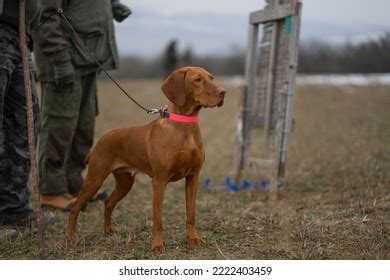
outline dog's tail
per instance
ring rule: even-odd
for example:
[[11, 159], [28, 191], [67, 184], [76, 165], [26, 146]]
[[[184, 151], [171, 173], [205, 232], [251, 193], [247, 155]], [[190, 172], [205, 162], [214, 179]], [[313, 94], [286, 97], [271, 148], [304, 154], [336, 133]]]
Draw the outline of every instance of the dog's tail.
[[89, 152], [86, 157], [84, 161], [84, 162], [86, 166], [89, 162], [90, 156], [91, 153]]

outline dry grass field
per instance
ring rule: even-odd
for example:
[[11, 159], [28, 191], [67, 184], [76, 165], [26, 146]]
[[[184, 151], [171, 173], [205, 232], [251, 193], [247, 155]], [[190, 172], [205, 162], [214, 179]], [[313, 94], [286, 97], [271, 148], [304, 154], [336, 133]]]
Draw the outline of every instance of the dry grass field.
[[[161, 255], [153, 254], [150, 250], [152, 215], [150, 179], [140, 176], [129, 195], [118, 205], [113, 217], [119, 231], [118, 236], [110, 237], [103, 233], [103, 203], [91, 204], [81, 215], [78, 228], [80, 243], [76, 245], [65, 243], [64, 236], [67, 214], [55, 211], [57, 223], [46, 228], [46, 251], [48, 259], [390, 259], [390, 87], [375, 85], [356, 87], [298, 86], [295, 104], [295, 114], [296, 124], [289, 153], [288, 174], [284, 182], [285, 186], [278, 201], [268, 201], [264, 192], [246, 191], [236, 193], [208, 191], [200, 184], [198, 198], [197, 217], [199, 231], [205, 243], [196, 249], [187, 246], [185, 240], [185, 206], [183, 181], [167, 187], [164, 206], [164, 217], [166, 253]], [[206, 151], [206, 161], [202, 173], [202, 180], [208, 176], [221, 185], [232, 170], [238, 90], [230, 87], [224, 108], [208, 109], [201, 112], [201, 125]], [[97, 122], [96, 139], [111, 129], [148, 122], [154, 118], [139, 110], [107, 82], [101, 82], [99, 93], [100, 112]], [[0, 259], [36, 259], [35, 234], [27, 229], [23, 236], [14, 242], [4, 242], [0, 244]], [[166, 103], [159, 89], [160, 81], [129, 81], [124, 84], [143, 103], [155, 108]], [[110, 176], [104, 184], [104, 189], [112, 191], [114, 181]]]

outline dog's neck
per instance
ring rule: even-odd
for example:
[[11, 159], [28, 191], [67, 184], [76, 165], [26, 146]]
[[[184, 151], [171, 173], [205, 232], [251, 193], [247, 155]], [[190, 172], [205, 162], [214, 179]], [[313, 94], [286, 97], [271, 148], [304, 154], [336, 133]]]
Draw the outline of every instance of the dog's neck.
[[184, 104], [185, 105], [181, 106], [180, 107], [172, 103], [171, 102], [168, 106], [168, 112], [170, 112], [178, 115], [187, 116], [197, 116], [201, 108], [201, 106], [197, 106]]

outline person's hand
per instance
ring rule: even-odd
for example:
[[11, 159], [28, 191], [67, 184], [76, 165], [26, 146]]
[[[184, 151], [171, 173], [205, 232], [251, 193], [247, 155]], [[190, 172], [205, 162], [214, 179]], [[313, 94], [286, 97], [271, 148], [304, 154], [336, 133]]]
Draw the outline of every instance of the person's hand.
[[74, 83], [75, 77], [75, 73], [74, 68], [70, 60], [65, 62], [59, 63], [58, 64], [54, 64], [54, 74], [55, 82], [58, 84], [69, 84]]
[[112, 5], [113, 15], [115, 19], [117, 22], [121, 22], [129, 16], [130, 16], [132, 12], [130, 8], [123, 4], [119, 2], [113, 2]]

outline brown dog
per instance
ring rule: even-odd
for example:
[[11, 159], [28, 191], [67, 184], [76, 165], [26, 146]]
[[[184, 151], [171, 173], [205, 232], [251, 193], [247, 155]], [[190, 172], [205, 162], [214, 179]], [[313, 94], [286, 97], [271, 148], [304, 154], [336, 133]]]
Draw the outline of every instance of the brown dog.
[[[199, 173], [205, 158], [200, 129], [197, 123], [194, 119], [202, 107], [211, 107], [222, 106], [226, 92], [225, 88], [219, 87], [212, 82], [213, 76], [204, 69], [195, 67], [186, 67], [177, 70], [167, 78], [162, 87], [162, 91], [170, 101], [167, 116], [171, 113], [172, 117], [161, 117], [142, 127], [133, 127], [114, 130], [103, 136], [92, 150], [87, 160], [88, 164], [88, 172], [85, 183], [69, 216], [67, 234], [69, 239], [76, 239], [76, 222], [80, 211], [90, 198], [94, 196], [108, 175], [113, 172], [116, 182], [116, 188], [105, 202], [104, 229], [107, 234], [114, 234], [115, 230], [111, 222], [111, 214], [116, 205], [130, 190], [134, 182], [134, 178], [137, 173], [143, 173], [152, 178], [153, 188], [153, 222], [152, 251], [162, 252], [165, 250], [163, 237], [162, 208], [165, 188], [168, 183], [186, 178], [185, 192], [186, 196], [187, 228], [187, 242], [192, 245], [198, 244], [202, 242], [197, 232], [195, 224], [195, 207]], [[178, 116], [180, 120], [174, 120], [173, 116]]]

